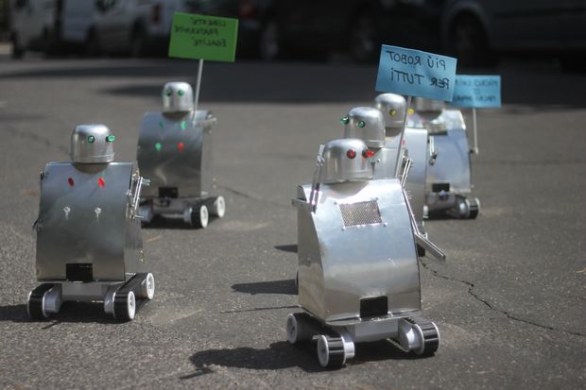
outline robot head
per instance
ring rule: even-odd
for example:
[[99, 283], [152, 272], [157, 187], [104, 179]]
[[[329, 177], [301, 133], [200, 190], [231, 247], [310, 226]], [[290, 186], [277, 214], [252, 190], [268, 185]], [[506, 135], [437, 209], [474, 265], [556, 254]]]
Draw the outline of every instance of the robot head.
[[375, 104], [377, 109], [382, 113], [385, 124], [385, 128], [387, 131], [387, 136], [396, 136], [401, 132], [404, 126], [404, 123], [407, 106], [405, 98], [401, 95], [390, 93], [379, 94], [375, 99]]
[[414, 102], [415, 116], [420, 118], [420, 124], [431, 132], [446, 131], [446, 125], [440, 117], [445, 106], [444, 102], [440, 100], [424, 99], [425, 98], [415, 97]]
[[185, 82], [169, 82], [164, 85], [162, 93], [163, 105], [163, 112], [187, 112], [193, 110], [193, 91], [191, 85]]
[[380, 111], [374, 108], [368, 107], [357, 107], [350, 110], [349, 114], [341, 119], [341, 121], [345, 126], [345, 138], [353, 138], [362, 139], [368, 147], [375, 148], [380, 148], [384, 146], [385, 140], [385, 131], [383, 117]]
[[436, 116], [440, 114], [445, 107], [445, 103], [441, 100], [437, 100], [427, 99], [419, 97], [415, 97], [413, 100], [414, 108], [418, 113], [428, 113]]
[[372, 179], [373, 175], [372, 166], [367, 157], [367, 153], [368, 149], [364, 141], [357, 139], [344, 138], [330, 141], [325, 145], [322, 156], [323, 158], [323, 164], [321, 177], [324, 184], [328, 184], [339, 183], [349, 181], [364, 181]]
[[112, 135], [110, 130], [107, 126], [99, 124], [85, 124], [76, 126], [71, 137], [71, 158], [74, 163], [108, 163], [114, 160], [113, 142], [115, 141], [116, 137]]

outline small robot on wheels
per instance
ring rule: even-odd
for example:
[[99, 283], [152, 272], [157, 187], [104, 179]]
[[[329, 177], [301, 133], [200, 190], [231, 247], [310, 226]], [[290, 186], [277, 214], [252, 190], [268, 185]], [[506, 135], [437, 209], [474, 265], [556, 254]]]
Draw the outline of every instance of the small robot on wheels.
[[433, 355], [439, 346], [439, 332], [435, 324], [421, 317], [421, 298], [418, 257], [416, 251], [416, 242], [427, 242], [425, 238], [415, 234], [413, 217], [400, 179], [373, 179], [373, 167], [368, 147], [362, 139], [345, 138], [331, 141], [321, 147], [312, 185], [298, 186], [297, 196], [293, 201], [298, 211], [298, 300], [303, 312], [289, 314], [286, 327], [287, 338], [290, 343], [316, 341], [318, 362], [325, 368], [339, 368], [355, 355], [355, 343], [388, 339], [404, 351], [422, 355]]
[[440, 217], [449, 217], [463, 219], [475, 219], [480, 211], [480, 202], [478, 198], [469, 196], [472, 191], [471, 176], [471, 160], [470, 156], [474, 151], [470, 148], [466, 131], [466, 126], [461, 110], [445, 109], [444, 102], [418, 98], [415, 101], [415, 113], [409, 119], [410, 124], [415, 127], [425, 128], [428, 130], [431, 155], [427, 172], [427, 178], [425, 204], [426, 212], [429, 218]]
[[156, 216], [162, 216], [166, 218], [180, 219], [194, 227], [205, 228], [208, 224], [210, 215], [220, 218], [224, 217], [226, 205], [223, 196], [212, 196], [211, 191], [214, 187], [214, 180], [211, 174], [211, 143], [212, 128], [217, 119], [208, 111], [194, 109], [192, 87], [186, 82], [170, 82], [165, 84], [162, 92], [163, 112], [150, 112], [145, 114], [140, 129], [137, 154], [138, 165], [143, 175], [150, 180], [151, 184], [144, 192], [140, 208], [140, 213], [144, 223], [149, 223]]
[[[404, 97], [400, 95], [391, 93], [379, 94], [375, 99], [375, 107], [383, 113], [386, 142], [386, 147], [394, 151], [393, 157], [396, 159], [397, 152], [403, 154], [398, 161], [409, 160], [406, 178], [404, 182], [412, 209], [419, 231], [425, 234], [424, 219], [425, 189], [429, 156], [428, 137], [426, 128], [415, 128], [406, 126], [405, 122], [409, 108]], [[401, 134], [403, 130], [403, 138], [401, 142]], [[399, 142], [403, 143], [399, 148]], [[396, 169], [396, 163], [392, 167]]]
[[152, 300], [155, 290], [155, 281], [153, 275], [142, 271], [144, 264], [140, 219], [137, 215], [142, 184], [149, 184], [140, 176], [135, 162], [114, 162], [113, 144], [115, 137], [105, 125], [78, 125], [71, 135], [71, 162], [49, 162], [41, 174], [41, 189], [39, 215], [34, 225], [37, 234], [36, 273], [40, 285], [28, 294], [27, 311], [31, 319], [40, 320], [59, 312], [62, 303], [68, 301], [94, 302], [103, 301], [104, 311], [120, 321], [133, 320], [137, 309], [137, 300]]
[[[427, 141], [427, 130], [423, 128], [404, 128], [407, 107], [405, 99], [400, 95], [387, 93], [379, 95], [375, 100], [376, 107], [358, 107], [351, 109], [347, 115], [340, 120], [345, 124], [345, 138], [358, 138], [363, 140], [369, 148], [368, 152], [373, 169], [373, 179], [389, 179], [398, 178], [405, 188], [418, 231], [425, 236], [423, 210], [424, 210], [427, 167], [429, 156]], [[418, 244], [418, 254], [422, 256], [426, 253]]]

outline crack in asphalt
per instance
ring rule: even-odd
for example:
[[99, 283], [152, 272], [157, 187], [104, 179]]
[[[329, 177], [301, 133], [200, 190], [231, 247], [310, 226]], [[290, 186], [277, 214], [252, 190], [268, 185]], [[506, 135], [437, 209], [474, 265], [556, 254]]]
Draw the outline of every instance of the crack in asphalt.
[[39, 135], [29, 131], [20, 131], [12, 128], [8, 126], [5, 130], [9, 133], [22, 139], [31, 141], [36, 142], [48, 148], [53, 148], [66, 155], [67, 157], [69, 154], [69, 150], [64, 146], [55, 144], [50, 138]]
[[474, 292], [475, 284], [466, 280], [462, 280], [444, 275], [431, 268], [423, 261], [421, 261], [422, 266], [427, 270], [428, 270], [435, 276], [450, 281], [458, 282], [468, 286], [468, 294], [491, 310], [505, 315], [508, 319], [547, 330], [557, 331], [576, 336], [582, 337], [586, 337], [586, 334], [558, 328], [542, 324], [516, 316], [505, 310], [499, 309], [492, 305], [487, 299], [483, 298], [478, 294]]

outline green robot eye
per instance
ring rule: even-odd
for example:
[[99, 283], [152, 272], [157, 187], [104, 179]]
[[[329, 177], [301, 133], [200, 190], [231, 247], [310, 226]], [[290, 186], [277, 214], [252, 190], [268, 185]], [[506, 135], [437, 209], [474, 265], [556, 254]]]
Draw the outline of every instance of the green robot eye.
[[349, 117], [347, 116], [343, 116], [345, 117], [340, 118], [340, 123], [345, 124], [343, 125], [347, 125], [349, 122]]
[[114, 142], [116, 140], [116, 136], [112, 135], [110, 135], [106, 137], [106, 142]]
[[90, 143], [90, 144], [95, 142], [95, 137], [91, 135], [87, 138], [88, 143]]
[[177, 92], [178, 96], [182, 96], [186, 93], [181, 89], [179, 89]]
[[359, 121], [357, 125], [360, 128], [364, 128], [366, 125], [367, 124], [363, 121]]
[[389, 111], [389, 115], [392, 117], [396, 115], [397, 114], [397, 110], [395, 109], [390, 109]]
[[168, 89], [163, 93], [167, 96], [170, 97], [174, 94], [173, 93], [172, 89]]

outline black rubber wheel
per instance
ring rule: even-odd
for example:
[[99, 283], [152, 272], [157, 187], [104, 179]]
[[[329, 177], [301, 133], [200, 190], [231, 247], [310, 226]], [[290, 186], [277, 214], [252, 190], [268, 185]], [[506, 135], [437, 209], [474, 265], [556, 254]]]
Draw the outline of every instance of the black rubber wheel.
[[200, 204], [193, 207], [191, 214], [191, 225], [195, 228], [206, 228], [208, 224], [209, 220], [209, 214], [208, 207], [204, 204]]
[[469, 214], [468, 218], [471, 219], [476, 219], [479, 214], [480, 206], [478, 199], [472, 199], [470, 200], [469, 201]]
[[136, 312], [136, 300], [134, 292], [130, 291], [117, 291], [115, 295], [114, 302], [114, 318], [121, 321], [129, 321], [134, 319]]
[[286, 327], [287, 339], [290, 344], [296, 344], [300, 342], [310, 341], [314, 333], [313, 334], [314, 327], [312, 323], [312, 319], [307, 313], [303, 312], [297, 313], [292, 313], [288, 315]]
[[47, 319], [43, 312], [43, 298], [50, 289], [54, 287], [54, 284], [41, 284], [33, 290], [31, 292], [28, 299], [27, 306], [27, 311], [30, 319], [35, 321]]
[[431, 356], [435, 354], [439, 347], [439, 334], [436, 327], [433, 323], [428, 321], [423, 323], [417, 323], [417, 326], [420, 328], [423, 335], [424, 349], [419, 355], [423, 357], [427, 356]]
[[328, 369], [339, 369], [344, 365], [345, 361], [344, 345], [341, 337], [333, 337], [322, 335], [318, 337], [317, 346], [317, 352], [318, 360], [321, 366]]

